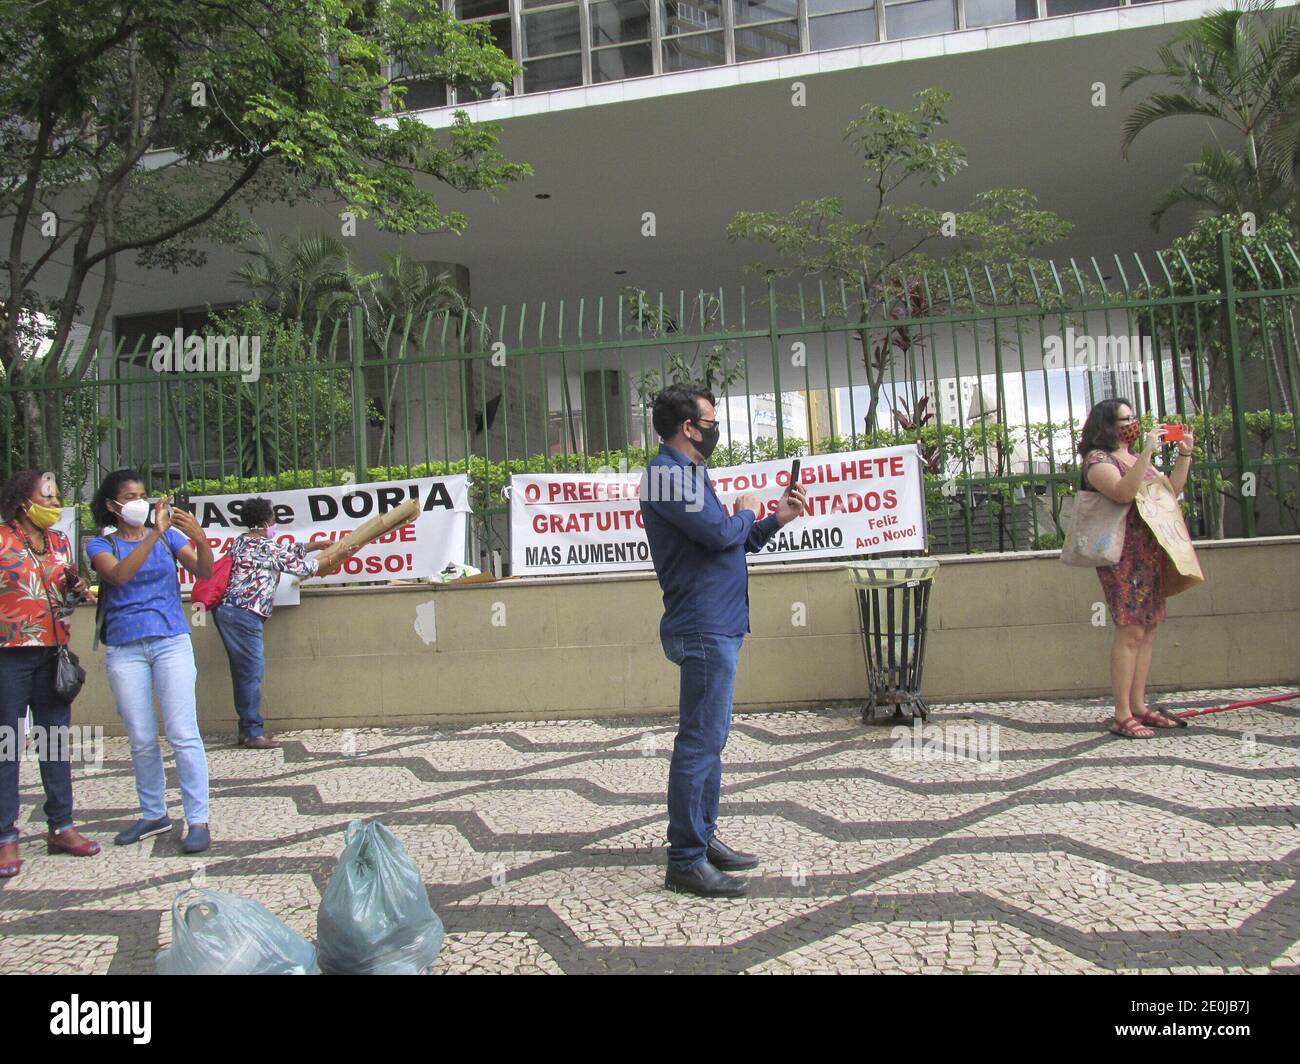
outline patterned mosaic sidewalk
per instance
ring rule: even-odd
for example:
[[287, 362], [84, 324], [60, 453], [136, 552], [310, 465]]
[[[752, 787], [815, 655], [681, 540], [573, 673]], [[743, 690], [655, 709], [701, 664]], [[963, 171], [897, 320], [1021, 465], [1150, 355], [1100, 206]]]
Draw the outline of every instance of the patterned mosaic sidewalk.
[[[666, 718], [486, 725], [461, 729], [286, 733], [277, 752], [236, 750], [229, 736], [209, 737], [215, 846], [201, 864], [178, 853], [178, 834], [119, 851], [109, 838], [135, 816], [135, 798], [124, 739], [110, 740], [103, 769], [75, 779], [79, 819], [106, 852], [83, 860], [44, 854], [36, 764], [22, 767], [24, 872], [0, 886], [0, 972], [147, 973], [170, 936], [170, 899], [193, 880], [255, 898], [311, 939], [316, 909], [352, 817], [379, 817], [399, 836], [418, 864], [448, 935], [437, 970], [444, 973], [681, 972], [1300, 972], [1300, 700], [1198, 718], [1192, 726], [1143, 743], [1105, 735], [1101, 701], [1072, 703], [1023, 702], [936, 707], [931, 728], [904, 741], [887, 727], [865, 728], [852, 710], [738, 715], [726, 753], [720, 838], [762, 857], [747, 899], [706, 901], [663, 891], [663, 798], [674, 727]], [[1210, 706], [1280, 690], [1196, 692], [1162, 698], [1165, 704]], [[178, 803], [169, 756], [169, 795]]]

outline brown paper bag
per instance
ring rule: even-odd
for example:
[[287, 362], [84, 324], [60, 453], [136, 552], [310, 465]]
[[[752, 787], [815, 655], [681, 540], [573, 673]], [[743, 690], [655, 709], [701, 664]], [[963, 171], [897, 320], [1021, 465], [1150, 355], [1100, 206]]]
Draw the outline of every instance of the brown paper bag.
[[1182, 510], [1167, 478], [1162, 475], [1145, 481], [1139, 489], [1135, 501], [1141, 517], [1153, 533], [1165, 552], [1165, 592], [1167, 598], [1202, 584], [1205, 579], [1195, 552]]

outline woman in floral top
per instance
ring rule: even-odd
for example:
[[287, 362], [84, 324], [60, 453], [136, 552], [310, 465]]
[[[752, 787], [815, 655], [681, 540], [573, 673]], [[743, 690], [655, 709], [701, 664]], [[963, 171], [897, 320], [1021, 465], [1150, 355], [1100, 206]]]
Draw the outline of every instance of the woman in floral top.
[[[1107, 399], [1095, 405], [1084, 423], [1079, 450], [1083, 457], [1084, 489], [1100, 492], [1115, 503], [1128, 503], [1123, 550], [1118, 564], [1096, 569], [1116, 630], [1109, 663], [1116, 712], [1110, 730], [1121, 737], [1137, 739], [1154, 738], [1153, 728], [1178, 728], [1177, 720], [1146, 705], [1146, 690], [1157, 628], [1165, 619], [1165, 552], [1133, 502], [1144, 481], [1162, 475], [1152, 466], [1152, 459], [1162, 440], [1159, 428], [1148, 434], [1143, 451], [1133, 449], [1141, 435], [1141, 423], [1126, 400]], [[1188, 475], [1194, 440], [1190, 426], [1178, 448], [1177, 461], [1169, 479], [1175, 496], [1182, 491]]]
[[329, 546], [328, 540], [306, 545], [275, 542], [274, 510], [269, 500], [256, 498], [243, 501], [241, 519], [249, 530], [235, 539], [229, 553], [231, 564], [228, 586], [220, 603], [212, 613], [228, 655], [236, 710], [239, 718], [239, 747], [265, 750], [279, 745], [266, 735], [260, 711], [264, 673], [263, 632], [265, 621], [272, 614], [274, 593], [282, 572], [305, 578], [316, 574], [319, 560], [306, 555]]
[[70, 639], [68, 620], [77, 601], [94, 599], [76, 571], [68, 539], [52, 527], [59, 517], [60, 501], [54, 477], [29, 470], [16, 473], [0, 489], [0, 826], [0, 879], [18, 875], [22, 867], [18, 846], [19, 762], [24, 746], [19, 720], [30, 705], [33, 722], [44, 738], [37, 746], [45, 795], [44, 812], [48, 823], [47, 850], [89, 857], [100, 852], [100, 844], [81, 835], [74, 825], [71, 764], [66, 743], [55, 738], [68, 735], [72, 706], [55, 692], [56, 647]]

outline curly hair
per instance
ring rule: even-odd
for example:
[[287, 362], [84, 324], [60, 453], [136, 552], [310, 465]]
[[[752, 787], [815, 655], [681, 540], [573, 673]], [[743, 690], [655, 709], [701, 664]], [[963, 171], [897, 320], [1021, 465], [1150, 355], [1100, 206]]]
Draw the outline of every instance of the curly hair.
[[118, 517], [107, 506], [107, 500], [114, 500], [124, 485], [131, 482], [143, 482], [143, 477], [134, 469], [121, 469], [108, 474], [101, 483], [91, 502], [90, 507], [93, 518], [101, 528], [116, 525]]
[[1127, 407], [1133, 411], [1133, 405], [1126, 399], [1115, 398], [1099, 401], [1090, 411], [1082, 428], [1078, 450], [1082, 456], [1093, 450], [1115, 451], [1119, 446], [1119, 442], [1116, 420], [1120, 408]]
[[0, 488], [0, 520], [6, 523], [14, 521], [22, 514], [23, 503], [30, 499], [35, 489], [45, 475], [40, 471], [29, 469], [16, 472]]
[[243, 501], [240, 511], [240, 516], [244, 526], [250, 529], [263, 527], [271, 522], [274, 517], [274, 508], [270, 500], [263, 498], [250, 498]]

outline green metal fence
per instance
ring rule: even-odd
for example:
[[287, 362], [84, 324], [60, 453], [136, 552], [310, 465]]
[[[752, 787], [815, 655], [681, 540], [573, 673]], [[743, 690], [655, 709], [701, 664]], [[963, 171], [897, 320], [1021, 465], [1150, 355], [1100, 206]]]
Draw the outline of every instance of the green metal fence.
[[124, 466], [140, 468], [153, 490], [185, 485], [194, 493], [232, 493], [470, 471], [477, 541], [483, 551], [505, 548], [503, 485], [511, 472], [636, 468], [657, 448], [646, 399], [666, 380], [711, 379], [724, 428], [714, 465], [917, 441], [926, 459], [932, 551], [1017, 550], [1054, 545], [1079, 474], [1074, 447], [1088, 408], [1108, 394], [1127, 399], [1149, 420], [1183, 419], [1197, 432], [1197, 455], [1185, 499], [1194, 536], [1203, 537], [1300, 532], [1300, 458], [1295, 425], [1300, 369], [1296, 306], [1300, 291], [1300, 259], [1291, 245], [1273, 248], [1223, 235], [1210, 278], [1183, 255], [1076, 260], [1025, 270], [944, 271], [892, 278], [876, 289], [816, 280], [675, 295], [628, 290], [610, 297], [457, 309], [381, 319], [361, 300], [334, 318], [262, 330], [258, 380], [195, 363], [187, 372], [158, 372], [151, 338], [101, 354], [91, 375], [76, 384], [0, 386], [5, 470], [57, 463], [66, 495], [84, 500], [103, 471]]

